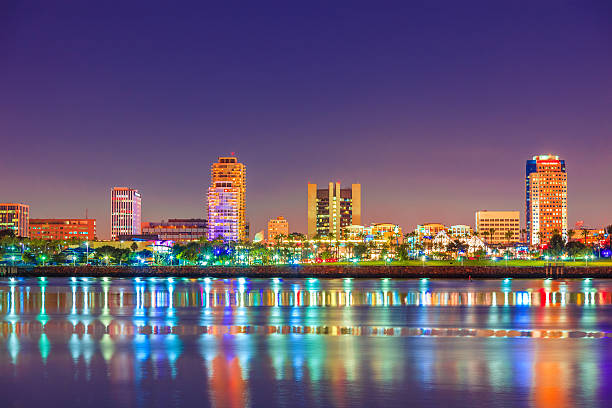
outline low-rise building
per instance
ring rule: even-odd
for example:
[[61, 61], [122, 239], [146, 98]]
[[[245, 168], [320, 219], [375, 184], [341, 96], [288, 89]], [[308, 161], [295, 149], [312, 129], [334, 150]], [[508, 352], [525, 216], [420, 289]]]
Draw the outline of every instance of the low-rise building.
[[346, 240], [351, 241], [377, 240], [382, 241], [382, 240], [387, 241], [392, 240], [396, 243], [402, 244], [403, 240], [402, 231], [398, 225], [390, 223], [374, 223], [369, 226], [355, 225], [348, 226], [344, 230], [344, 236]]
[[449, 235], [456, 238], [465, 237], [469, 237], [473, 235], [473, 230], [471, 226], [465, 225], [453, 225], [449, 227], [448, 231], [447, 231]]
[[425, 223], [427, 224], [417, 225], [415, 231], [418, 235], [419, 240], [425, 238], [429, 239], [433, 239], [441, 231], [446, 231], [447, 227], [443, 224], [439, 223]]
[[520, 211], [498, 211], [482, 210], [475, 213], [476, 229], [477, 235], [485, 240], [489, 244], [510, 244], [520, 242]]
[[12, 230], [17, 237], [29, 237], [29, 205], [18, 203], [0, 203], [0, 230], [4, 230], [7, 229]]
[[55, 219], [36, 219], [32, 218], [29, 224], [29, 235], [32, 239], [55, 240], [66, 240], [75, 239], [85, 241], [93, 241], [96, 237], [96, 219], [73, 219], [69, 218]]
[[168, 219], [167, 221], [157, 222], [144, 222], [142, 228], [142, 235], [150, 237], [154, 237], [158, 240], [182, 242], [192, 241], [196, 241], [203, 237], [207, 237], [207, 221], [204, 219]]
[[287, 220], [284, 217], [280, 216], [279, 217], [269, 220], [268, 225], [268, 244], [275, 244], [277, 240], [275, 239], [279, 236], [289, 236], [289, 225]]
[[604, 229], [582, 227], [578, 229], [568, 231], [568, 237], [570, 241], [578, 241], [585, 244], [589, 246], [596, 245], [604, 246], [608, 244], [608, 235]]

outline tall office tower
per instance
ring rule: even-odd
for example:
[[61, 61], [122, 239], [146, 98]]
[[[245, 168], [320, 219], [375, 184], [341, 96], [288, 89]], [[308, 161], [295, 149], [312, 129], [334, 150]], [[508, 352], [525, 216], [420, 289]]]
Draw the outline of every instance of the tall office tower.
[[116, 240], [121, 235], [137, 235], [141, 234], [141, 196], [138, 190], [126, 187], [114, 187], [111, 191], [111, 239]]
[[0, 203], [0, 230], [9, 229], [13, 231], [16, 237], [29, 237], [29, 205], [18, 203]]
[[526, 162], [526, 228], [531, 245], [540, 245], [548, 242], [555, 231], [567, 239], [567, 177], [565, 161], [556, 156], [550, 155], [539, 155]]
[[246, 166], [238, 161], [236, 157], [219, 157], [217, 163], [213, 163], [211, 167], [211, 184], [208, 190], [207, 200], [208, 204], [208, 239], [213, 240], [219, 237], [226, 241], [240, 241], [248, 239], [246, 217]]
[[316, 184], [308, 183], [308, 237], [312, 239], [315, 235], [326, 236], [332, 235], [336, 238], [341, 238], [344, 228], [353, 225], [361, 225], [361, 184], [352, 184], [350, 188], [346, 188], [342, 189], [339, 182], [335, 183], [330, 182], [327, 189], [318, 189]]
[[268, 244], [276, 244], [276, 237], [280, 235], [288, 236], [289, 232], [289, 225], [287, 220], [284, 217], [280, 216], [279, 217], [269, 220], [268, 225]]

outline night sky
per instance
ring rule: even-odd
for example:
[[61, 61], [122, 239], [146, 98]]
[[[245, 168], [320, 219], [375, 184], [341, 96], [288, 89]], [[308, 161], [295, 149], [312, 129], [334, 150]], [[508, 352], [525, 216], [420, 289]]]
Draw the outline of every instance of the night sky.
[[252, 233], [264, 228], [268, 218], [285, 215], [292, 231], [306, 231], [306, 183], [362, 182], [364, 222], [398, 222], [406, 232], [420, 222], [473, 223], [475, 209], [524, 209], [524, 161], [539, 153], [556, 153], [567, 161], [569, 224], [583, 219], [586, 225], [601, 226], [612, 222], [612, 1], [550, 1], [294, 2], [181, 2], [144, 2], [22, 1], [2, 0], [0, 8], [0, 201], [29, 203], [32, 217], [83, 217], [86, 209], [98, 222], [98, 236], [109, 238], [110, 188], [115, 185], [139, 188], [143, 198], [143, 221], [205, 216], [205, 192], [210, 178], [210, 165], [218, 156], [235, 152], [247, 166], [247, 211]]

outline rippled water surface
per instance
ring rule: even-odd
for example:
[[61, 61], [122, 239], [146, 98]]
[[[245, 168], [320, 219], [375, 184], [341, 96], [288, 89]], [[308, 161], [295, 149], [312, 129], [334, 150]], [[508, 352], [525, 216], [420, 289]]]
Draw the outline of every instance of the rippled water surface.
[[612, 280], [549, 281], [531, 280], [448, 281], [444, 280], [190, 279], [53, 279], [0, 279], [0, 399], [3, 407], [54, 406], [218, 406], [448, 406], [612, 406]]

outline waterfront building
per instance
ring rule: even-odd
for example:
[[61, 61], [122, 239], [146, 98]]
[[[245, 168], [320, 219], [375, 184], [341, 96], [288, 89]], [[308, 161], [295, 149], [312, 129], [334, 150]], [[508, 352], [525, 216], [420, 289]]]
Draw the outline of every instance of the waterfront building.
[[279, 217], [269, 220], [268, 225], [268, 244], [276, 244], [276, 237], [280, 235], [287, 236], [289, 235], [289, 225], [287, 220], [284, 217], [280, 216]]
[[111, 240], [116, 240], [121, 235], [137, 235], [141, 234], [141, 196], [138, 190], [126, 187], [114, 187], [111, 191]]
[[399, 244], [403, 243], [403, 239], [402, 230], [400, 226], [395, 224], [389, 223], [372, 223], [371, 226], [372, 234], [376, 237], [380, 237], [387, 241], [393, 241], [394, 244]]
[[460, 237], [469, 237], [473, 235], [473, 230], [471, 226], [465, 225], [453, 225], [448, 228], [448, 234], [453, 237], [459, 238]]
[[475, 218], [476, 232], [479, 237], [483, 238], [490, 244], [512, 244], [520, 241], [520, 211], [498, 211], [482, 210], [475, 213]]
[[577, 241], [589, 246], [604, 246], [608, 245], [608, 235], [604, 229], [591, 228], [582, 226], [581, 228], [572, 230], [571, 235], [568, 230], [568, 241]]
[[374, 223], [369, 226], [355, 225], [351, 225], [343, 229], [344, 240], [349, 241], [378, 241], [391, 242], [395, 244], [401, 244], [403, 241], [402, 231], [400, 226], [392, 223]]
[[486, 251], [486, 246], [483, 240], [476, 236], [472, 235], [467, 235], [454, 237], [449, 235], [447, 231], [442, 230], [433, 238], [431, 248], [428, 252], [435, 251], [445, 252], [450, 244], [455, 240], [457, 240], [465, 245], [465, 253], [469, 254], [473, 254], [479, 251]]
[[419, 240], [424, 239], [433, 239], [441, 231], [447, 231], [448, 228], [443, 224], [439, 223], [425, 223], [427, 224], [417, 225], [415, 232], [417, 233]]
[[0, 203], [0, 230], [11, 229], [17, 237], [29, 237], [29, 205], [18, 203]]
[[559, 156], [547, 155], [540, 155], [526, 161], [526, 228], [531, 245], [541, 245], [547, 243], [555, 232], [560, 233], [566, 240], [567, 236], [567, 177], [565, 161], [559, 159]]
[[352, 184], [350, 188], [341, 188], [340, 182], [334, 183], [330, 182], [327, 189], [318, 189], [316, 184], [308, 183], [307, 223], [308, 229], [308, 237], [311, 239], [316, 236], [333, 236], [339, 239], [343, 230], [348, 226], [361, 224], [361, 184]]
[[142, 235], [150, 237], [157, 237], [157, 240], [184, 242], [196, 241], [203, 237], [207, 237], [207, 223], [205, 219], [168, 219], [167, 221], [157, 222], [145, 222], [142, 226]]
[[208, 211], [208, 239], [212, 241], [220, 237], [226, 241], [242, 241], [248, 239], [246, 216], [246, 166], [238, 161], [235, 156], [229, 157], [219, 157], [217, 163], [213, 163], [211, 167], [211, 183], [208, 189], [207, 201]]
[[61, 219], [30, 219], [29, 228], [29, 235], [32, 239], [55, 240], [66, 240], [75, 239], [83, 241], [93, 241], [96, 237], [96, 219], [81, 219], [63, 218]]

